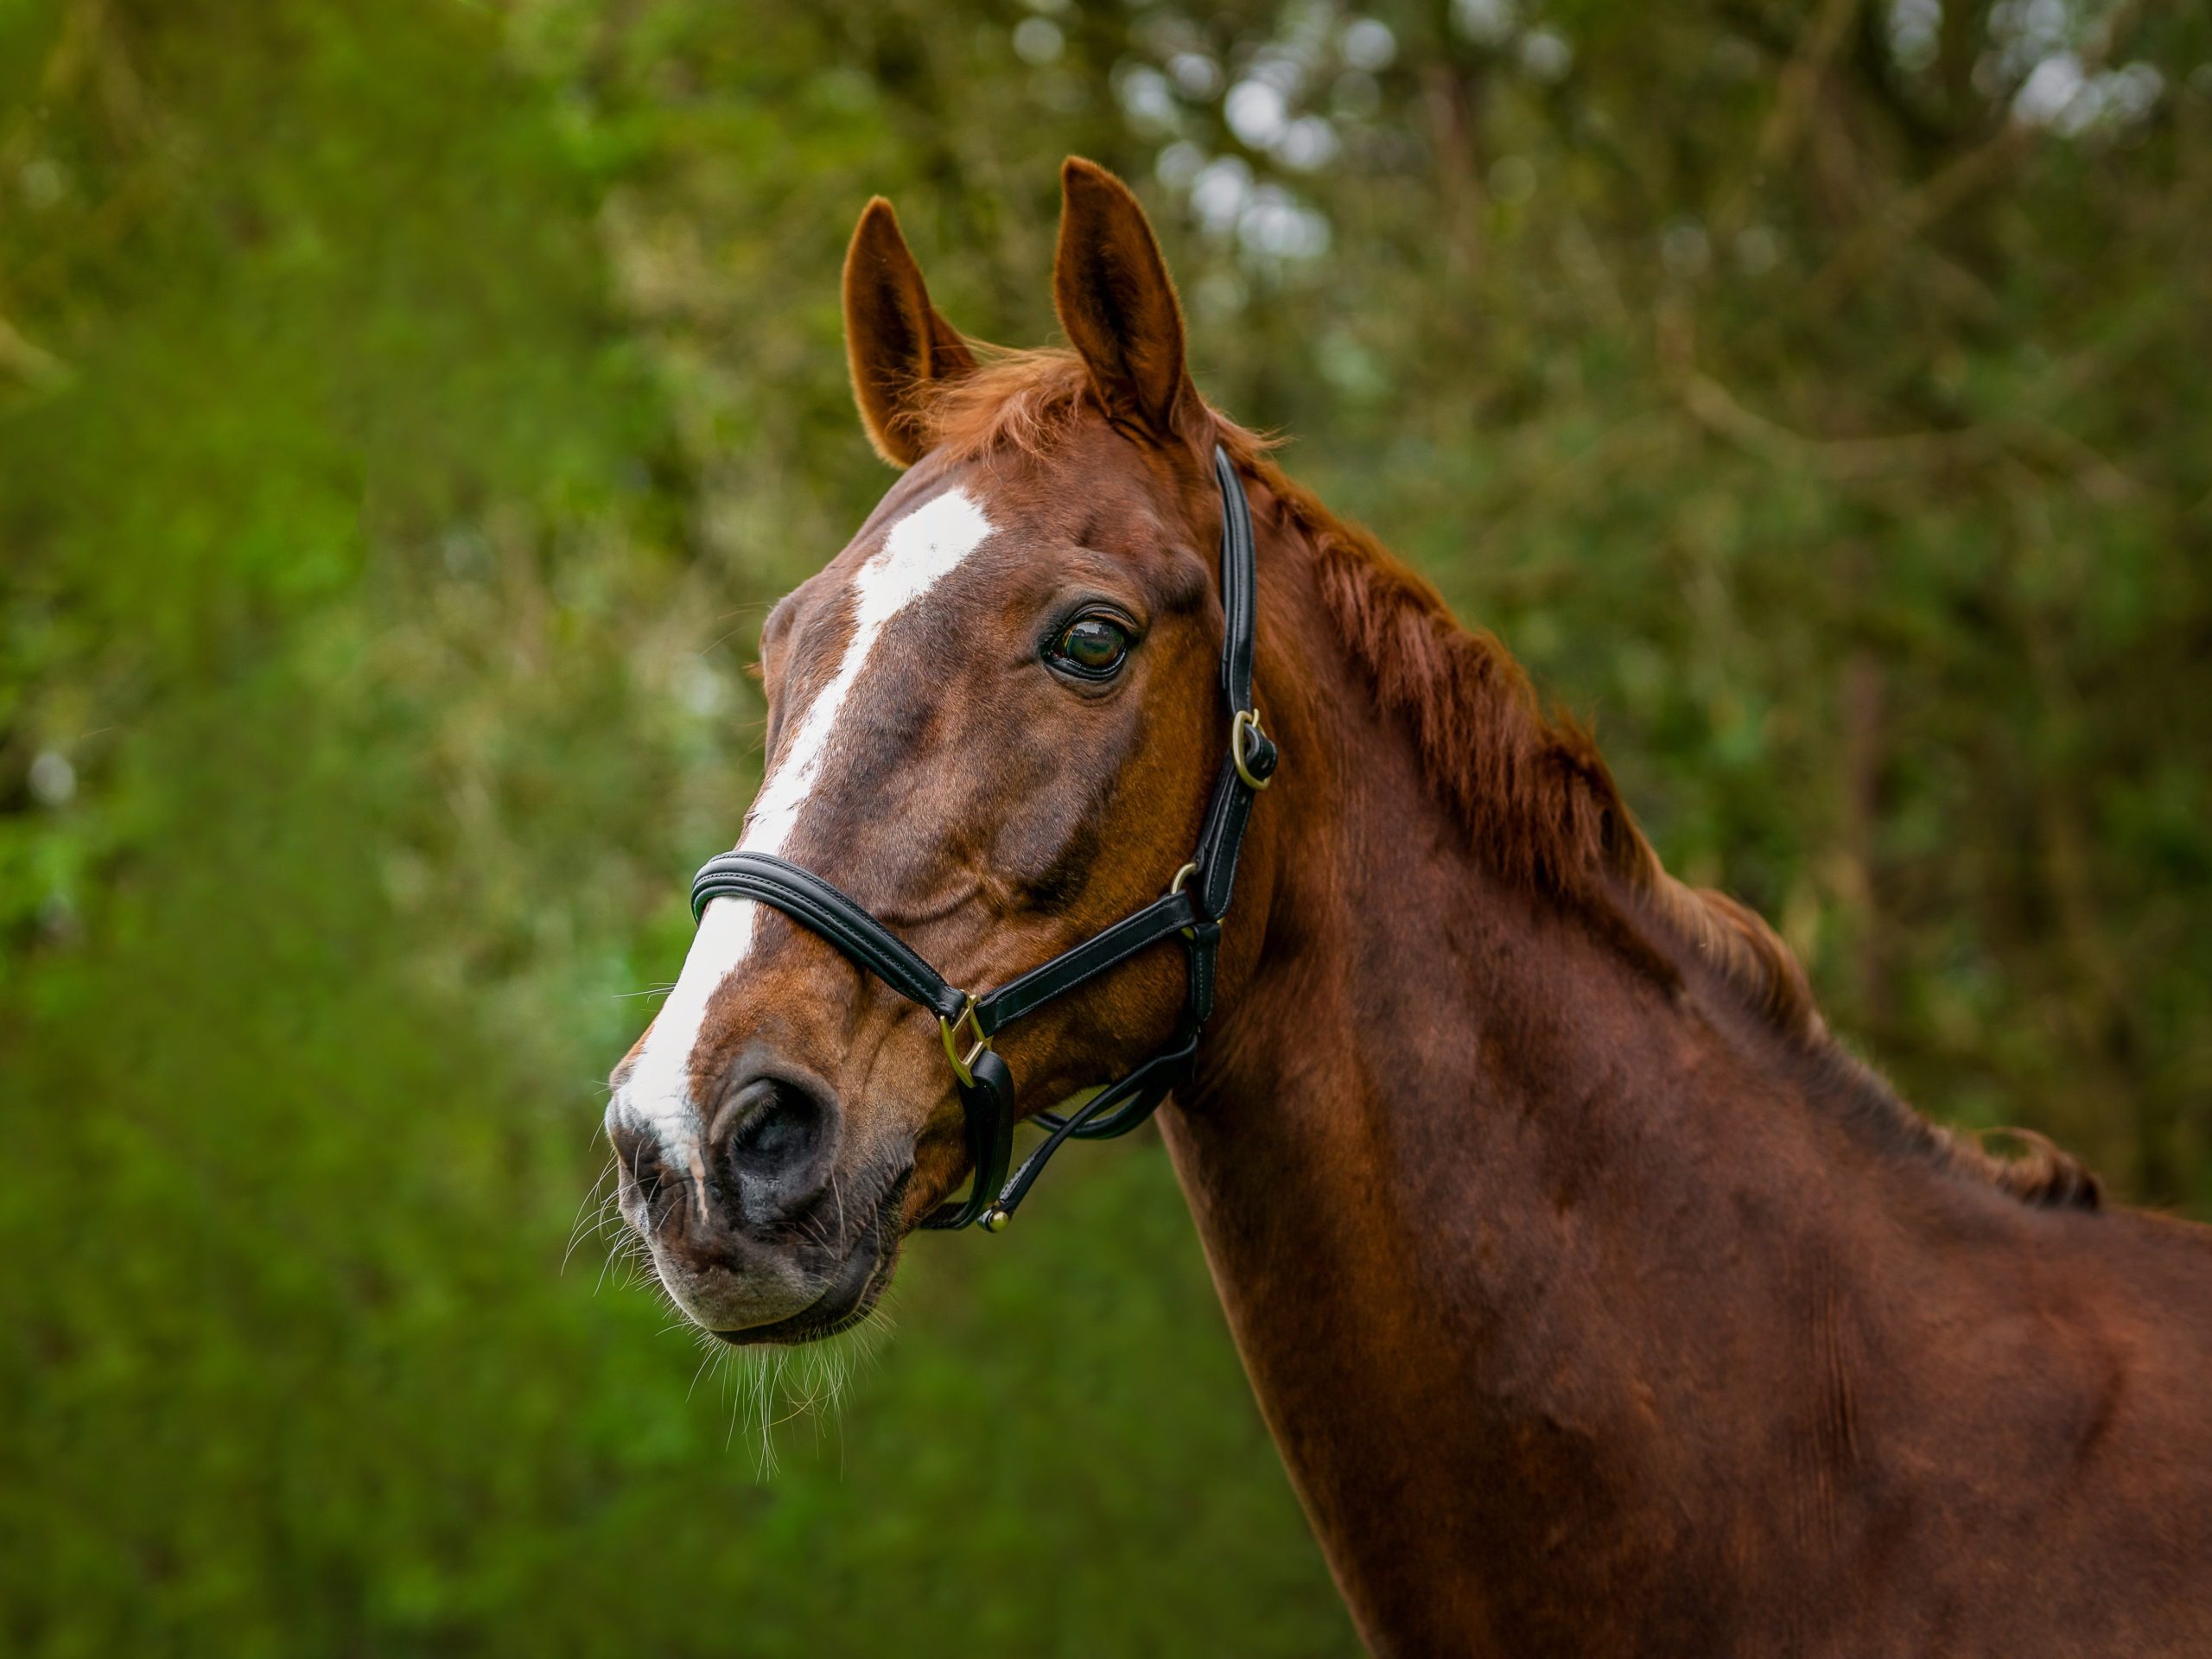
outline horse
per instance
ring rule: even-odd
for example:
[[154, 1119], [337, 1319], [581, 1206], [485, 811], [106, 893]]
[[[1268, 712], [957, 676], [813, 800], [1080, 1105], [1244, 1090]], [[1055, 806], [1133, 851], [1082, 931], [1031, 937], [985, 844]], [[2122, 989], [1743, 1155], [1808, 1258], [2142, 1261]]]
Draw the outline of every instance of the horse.
[[913, 1229], [938, 1217], [982, 1158], [969, 1090], [991, 1066], [1014, 1114], [1035, 1117], [1168, 1042], [1190, 1017], [1195, 963], [1165, 933], [991, 1038], [957, 997], [931, 1011], [853, 956], [867, 926], [970, 985], [1005, 985], [1179, 890], [1226, 760], [1249, 758], [1220, 709], [1229, 601], [1210, 557], [1247, 503], [1258, 570], [1251, 709], [1281, 766], [1251, 801], [1231, 906], [1170, 918], [1210, 940], [1210, 1014], [1158, 1120], [1256, 1398], [1363, 1641], [1383, 1656], [2212, 1653], [2212, 1230], [2104, 1203], [2094, 1177], [2045, 1141], [2005, 1161], [1921, 1118], [1829, 1033], [1791, 954], [1750, 910], [1667, 875], [1586, 734], [1546, 713], [1500, 644], [1460, 627], [1428, 584], [1288, 479], [1259, 439], [1196, 392], [1176, 291], [1137, 198], [1103, 168], [1069, 159], [1052, 282], [1067, 347], [1014, 353], [978, 346], [937, 311], [888, 203], [870, 202], [849, 246], [842, 294], [850, 375], [866, 435], [900, 476], [845, 550], [773, 608], [760, 634], [767, 766], [735, 857], [842, 896], [846, 932], [776, 887], [712, 889], [677, 985], [611, 1080], [622, 1212], [690, 1319], [730, 1342], [803, 1342], [867, 1317]]

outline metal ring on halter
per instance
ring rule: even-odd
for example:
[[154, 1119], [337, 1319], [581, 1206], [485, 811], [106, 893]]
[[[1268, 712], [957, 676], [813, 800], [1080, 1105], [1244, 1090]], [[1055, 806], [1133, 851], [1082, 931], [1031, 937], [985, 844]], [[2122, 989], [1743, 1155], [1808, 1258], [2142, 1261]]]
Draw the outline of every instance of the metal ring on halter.
[[1248, 733], [1251, 738], [1265, 739], [1256, 709], [1240, 709], [1236, 712], [1232, 724], [1231, 756], [1236, 771], [1242, 780], [1255, 791], [1265, 791], [1272, 782], [1272, 777], [1257, 776], [1249, 768], [1247, 753]]
[[[1186, 880], [1198, 872], [1198, 867], [1195, 861], [1185, 864], [1177, 871], [1172, 880], [1168, 892], [1171, 896], [1182, 893]], [[1185, 939], [1195, 938], [1194, 928], [1185, 927], [1179, 931]]]

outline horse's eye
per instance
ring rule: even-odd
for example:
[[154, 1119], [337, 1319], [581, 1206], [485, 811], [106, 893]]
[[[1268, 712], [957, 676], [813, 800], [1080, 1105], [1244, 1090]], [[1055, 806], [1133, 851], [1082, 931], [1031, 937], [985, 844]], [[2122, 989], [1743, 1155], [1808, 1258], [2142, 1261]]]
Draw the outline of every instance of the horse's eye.
[[1128, 632], [1118, 623], [1103, 615], [1092, 614], [1077, 618], [1063, 630], [1052, 645], [1049, 654], [1055, 666], [1084, 678], [1105, 679], [1117, 673], [1126, 658], [1131, 644]]

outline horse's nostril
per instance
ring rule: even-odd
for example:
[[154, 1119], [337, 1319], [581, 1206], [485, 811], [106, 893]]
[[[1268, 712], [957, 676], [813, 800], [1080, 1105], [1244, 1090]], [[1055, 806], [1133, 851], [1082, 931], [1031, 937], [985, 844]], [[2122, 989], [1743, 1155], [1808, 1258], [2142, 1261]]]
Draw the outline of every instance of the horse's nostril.
[[803, 1117], [778, 1103], [760, 1112], [740, 1129], [734, 1144], [734, 1154], [747, 1166], [756, 1171], [770, 1169], [804, 1157], [812, 1139], [810, 1126]]
[[731, 1103], [731, 1128], [723, 1156], [724, 1166], [747, 1213], [753, 1215], [790, 1208], [810, 1195], [813, 1187], [812, 1173], [829, 1132], [830, 1107], [811, 1091], [787, 1079], [760, 1077], [746, 1084]]

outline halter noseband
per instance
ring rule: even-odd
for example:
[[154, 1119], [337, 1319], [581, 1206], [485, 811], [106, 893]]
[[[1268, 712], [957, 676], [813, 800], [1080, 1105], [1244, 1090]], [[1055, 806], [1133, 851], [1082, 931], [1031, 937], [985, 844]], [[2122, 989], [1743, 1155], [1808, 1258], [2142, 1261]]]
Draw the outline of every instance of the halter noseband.
[[[1052, 1154], [1070, 1139], [1109, 1139], [1128, 1133], [1150, 1116], [1170, 1088], [1187, 1077], [1203, 1026], [1211, 1012], [1221, 923], [1230, 901], [1239, 849], [1255, 795], [1272, 780], [1280, 756], [1262, 727], [1251, 692], [1256, 620], [1256, 567], [1249, 503], [1230, 460], [1217, 445], [1213, 462], [1223, 502], [1221, 569], [1224, 626], [1220, 677], [1230, 717], [1229, 747], [1217, 778], [1197, 848], [1164, 896], [1004, 985], [979, 995], [959, 990], [864, 907], [823, 878], [772, 855], [735, 851], [715, 856], [698, 872], [690, 889], [695, 922], [715, 898], [744, 898], [768, 904], [826, 940], [856, 964], [936, 1015], [961, 1099], [974, 1176], [966, 1198], [942, 1205], [919, 1224], [929, 1229], [957, 1229], [978, 1222], [989, 1232], [1003, 1228]], [[1187, 962], [1187, 995], [1174, 1033], [1165, 1046], [1068, 1114], [1037, 1113], [1048, 1135], [1009, 1178], [1016, 1091], [1012, 1072], [992, 1043], [1006, 1027], [1172, 936], [1183, 939]]]

